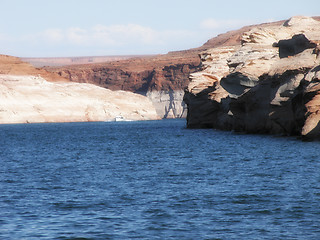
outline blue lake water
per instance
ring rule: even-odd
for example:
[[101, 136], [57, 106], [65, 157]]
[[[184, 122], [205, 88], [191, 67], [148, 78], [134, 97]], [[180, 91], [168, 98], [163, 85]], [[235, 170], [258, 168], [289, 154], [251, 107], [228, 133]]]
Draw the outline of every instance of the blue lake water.
[[294, 138], [259, 135], [245, 135], [208, 129], [204, 130], [195, 130], [185, 129], [185, 120], [164, 120], [162, 121], [91, 123], [29, 124], [13, 125], [0, 125], [0, 239], [320, 239], [320, 142], [302, 142]]

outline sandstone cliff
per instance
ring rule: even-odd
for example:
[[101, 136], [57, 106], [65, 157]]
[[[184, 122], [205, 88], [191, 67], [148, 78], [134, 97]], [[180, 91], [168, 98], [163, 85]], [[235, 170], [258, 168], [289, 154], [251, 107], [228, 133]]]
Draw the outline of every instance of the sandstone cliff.
[[280, 26], [284, 21], [276, 22], [244, 27], [238, 30], [231, 31], [217, 36], [209, 40], [201, 47], [183, 51], [171, 52], [163, 55], [139, 57], [121, 61], [115, 61], [102, 63], [59, 67], [47, 67], [46, 69], [56, 73], [74, 82], [82, 82], [91, 83], [113, 90], [123, 90], [141, 94], [147, 96], [153, 103], [159, 116], [163, 118], [178, 117], [186, 117], [186, 107], [183, 101], [184, 89], [188, 86], [189, 80], [189, 75], [200, 70], [200, 60], [198, 56], [204, 50], [214, 47], [220, 47], [240, 44], [241, 36], [244, 32], [248, 31], [255, 27], [276, 26]]
[[133, 93], [121, 91], [113, 91], [90, 84], [81, 83], [59, 82], [49, 82], [40, 77], [30, 76], [0, 75], [0, 123], [21, 123], [44, 122], [68, 122], [91, 121], [113, 121], [116, 117], [121, 116], [126, 120], [152, 120], [159, 119], [152, 104], [146, 97]]
[[109, 62], [101, 63], [59, 67], [48, 67], [47, 70], [57, 73], [61, 76], [68, 79], [73, 82], [92, 83], [105, 88], [113, 90], [121, 90], [134, 92], [148, 97], [153, 103], [159, 116], [163, 118], [170, 117], [181, 117], [185, 116], [185, 106], [183, 102], [183, 89], [187, 86], [189, 74], [199, 70], [200, 61], [198, 57], [198, 51], [192, 50], [187, 51], [174, 52], [164, 55], [141, 57], [134, 58], [127, 60]]
[[117, 116], [121, 116], [126, 120], [150, 120], [159, 119], [151, 102], [147, 97], [129, 92], [119, 91], [112, 91], [92, 84], [80, 83], [73, 83], [57, 74], [48, 72], [42, 69], [37, 69], [15, 57], [0, 55], [0, 123], [52, 122], [94, 121], [109, 121], [114, 120]]
[[319, 138], [320, 134], [319, 94], [320, 70], [319, 44], [320, 36], [320, 22], [312, 18], [304, 17], [293, 17], [279, 26], [269, 25], [254, 27], [241, 34], [240, 44], [233, 43], [228, 46], [218, 47], [205, 50], [201, 55], [202, 71], [192, 74], [184, 99], [188, 106], [187, 127], [209, 127], [253, 133], [267, 133], [291, 135], [301, 135], [307, 139]]

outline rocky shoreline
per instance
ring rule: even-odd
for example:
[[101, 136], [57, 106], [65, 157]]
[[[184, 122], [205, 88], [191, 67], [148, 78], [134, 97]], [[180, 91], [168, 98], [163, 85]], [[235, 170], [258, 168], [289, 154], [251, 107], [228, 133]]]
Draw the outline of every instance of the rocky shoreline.
[[185, 91], [184, 100], [188, 107], [187, 124], [188, 128], [212, 128], [245, 132], [250, 133], [264, 133], [301, 136], [304, 140], [320, 139], [320, 58], [319, 54], [320, 32], [320, 22], [312, 18], [304, 17], [293, 17], [279, 26], [256, 27], [242, 34], [240, 44], [213, 48], [201, 52], [202, 71], [190, 75], [190, 82]]

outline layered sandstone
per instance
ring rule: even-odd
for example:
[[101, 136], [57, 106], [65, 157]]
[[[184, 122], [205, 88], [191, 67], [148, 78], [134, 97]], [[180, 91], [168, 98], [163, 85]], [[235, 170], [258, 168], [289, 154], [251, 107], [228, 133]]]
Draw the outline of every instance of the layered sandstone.
[[134, 92], [148, 97], [153, 103], [159, 116], [163, 118], [172, 117], [181, 117], [185, 116], [185, 107], [183, 101], [183, 89], [187, 86], [189, 74], [197, 71], [200, 63], [198, 56], [198, 51], [192, 50], [187, 51], [174, 52], [164, 55], [141, 57], [134, 58], [126, 60], [109, 62], [96, 64], [87, 64], [54, 68], [45, 68], [48, 70], [58, 74], [63, 77], [68, 79], [73, 82], [90, 83], [112, 90], [121, 90]]
[[47, 82], [44, 78], [37, 76], [8, 75], [0, 74], [0, 123], [23, 123], [46, 122], [112, 121], [116, 118], [120, 116], [125, 120], [154, 120], [159, 118], [152, 104], [146, 97], [133, 93], [121, 91], [113, 91], [90, 84], [65, 82]]
[[293, 17], [279, 26], [271, 25], [254, 27], [241, 34], [241, 44], [237, 44], [205, 50], [201, 55], [203, 70], [191, 75], [189, 84], [185, 94], [185, 101], [188, 106], [188, 114], [187, 121], [188, 127], [207, 127], [256, 133], [269, 133], [291, 135], [301, 135], [305, 138], [316, 138], [320, 137], [319, 126], [319, 83], [320, 59], [319, 54], [320, 22], [312, 18], [304, 17]]
[[0, 123], [52, 122], [94, 121], [110, 121], [120, 116], [125, 120], [150, 120], [159, 119], [153, 106], [148, 98], [134, 93], [122, 91], [112, 91], [92, 84], [82, 83], [73, 83], [57, 74], [41, 69], [35, 68], [29, 64], [22, 61], [16, 57], [0, 55]]

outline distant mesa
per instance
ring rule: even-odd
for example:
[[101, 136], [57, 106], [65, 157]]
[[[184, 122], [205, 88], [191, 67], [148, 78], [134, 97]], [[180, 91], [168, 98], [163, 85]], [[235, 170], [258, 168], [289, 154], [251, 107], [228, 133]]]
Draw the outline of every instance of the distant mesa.
[[128, 55], [124, 56], [118, 55], [120, 56], [97, 56], [69, 57], [62, 57], [32, 58], [21, 58], [21, 60], [29, 63], [35, 67], [54, 66], [62, 66], [73, 65], [82, 64], [99, 63], [124, 60], [137, 57], [142, 57], [147, 55]]

